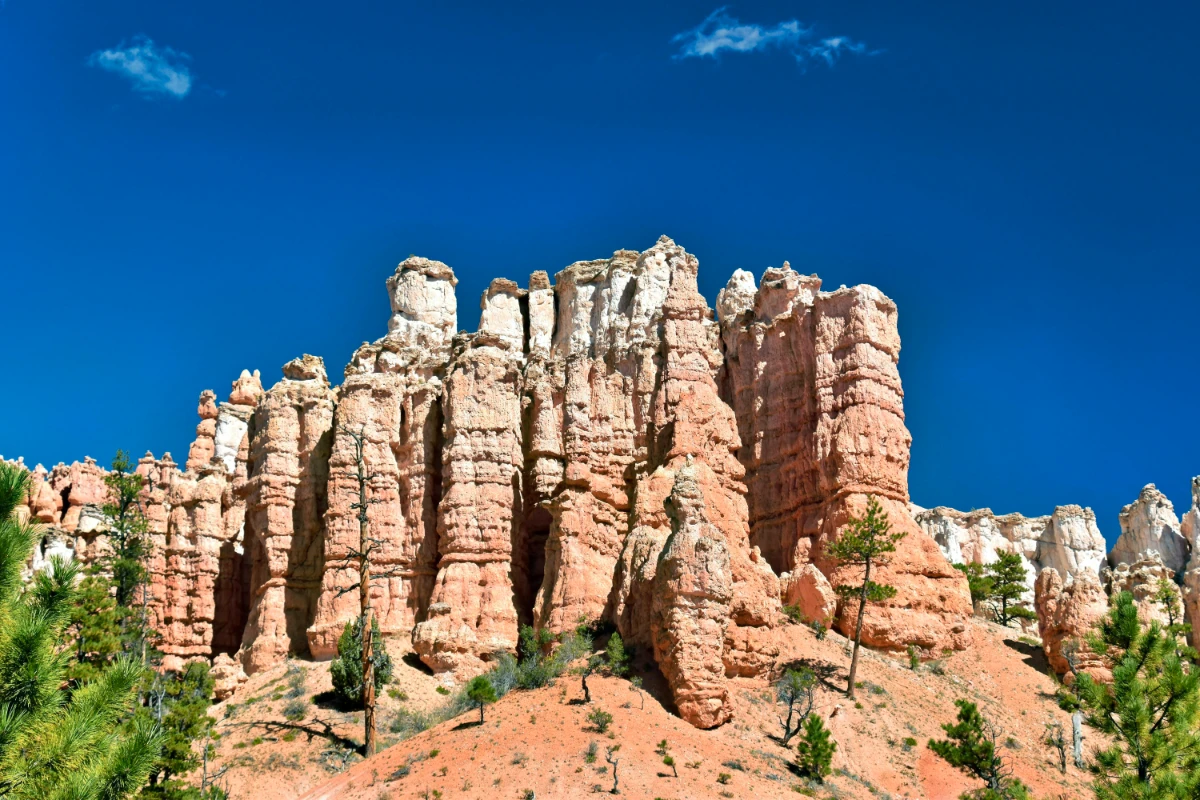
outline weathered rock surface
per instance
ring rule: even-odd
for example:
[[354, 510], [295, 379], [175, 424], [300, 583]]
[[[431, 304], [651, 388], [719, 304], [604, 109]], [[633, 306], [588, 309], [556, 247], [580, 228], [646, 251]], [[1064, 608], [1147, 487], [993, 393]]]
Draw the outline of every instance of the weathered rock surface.
[[[900, 347], [894, 303], [873, 287], [861, 286], [822, 293], [817, 276], [801, 276], [787, 265], [767, 270], [756, 293], [748, 273], [738, 272], [718, 297], [725, 360], [721, 392], [735, 412], [742, 444], [738, 457], [746, 469], [751, 541], [777, 571], [788, 572], [813, 562], [825, 575], [836, 581], [840, 567], [824, 555], [824, 547], [854, 515], [863, 513], [869, 494], [878, 497], [895, 529], [908, 534], [878, 579], [899, 589], [893, 601], [868, 607], [862, 640], [872, 646], [899, 649], [911, 644], [930, 649], [963, 648], [970, 642], [966, 619], [972, 610], [965, 581], [908, 513], [907, 473], [911, 438], [904, 424], [902, 392], [897, 365]], [[836, 623], [843, 632], [850, 630], [854, 604], [842, 603]]]
[[708, 521], [704, 498], [694, 468], [687, 463], [676, 473], [666, 510], [671, 519], [671, 531], [660, 557], [654, 583], [651, 628], [655, 657], [670, 686], [681, 717], [696, 727], [710, 728], [727, 722], [731, 714], [723, 657], [726, 629], [730, 624], [733, 583], [730, 554], [721, 532]]
[[1000, 552], [1014, 552], [1020, 555], [1026, 570], [1029, 591], [1026, 600], [1032, 602], [1034, 582], [1044, 568], [1055, 568], [1066, 580], [1085, 571], [1098, 577], [1106, 558], [1104, 538], [1098, 528], [1094, 511], [1075, 505], [1057, 506], [1051, 515], [1028, 518], [1018, 514], [995, 515], [989, 508], [964, 512], [941, 506], [918, 511], [914, 516], [921, 528], [932, 537], [952, 564], [969, 563], [989, 564], [995, 562]]
[[1035, 586], [1035, 605], [1038, 617], [1038, 625], [1044, 651], [1052, 668], [1061, 675], [1072, 671], [1072, 660], [1076, 671], [1090, 674], [1098, 680], [1109, 680], [1110, 676], [1102, 659], [1090, 650], [1084, 639], [1108, 610], [1108, 598], [1097, 577], [1085, 571], [1064, 582], [1056, 568], [1046, 568], [1039, 574]]
[[837, 595], [829, 581], [821, 571], [813, 564], [806, 564], [799, 567], [792, 573], [786, 573], [780, 578], [782, 602], [786, 605], [796, 607], [806, 621], [819, 623], [827, 627], [832, 624], [837, 610]]
[[[562, 633], [584, 621], [611, 621], [629, 642], [653, 650], [685, 719], [707, 728], [729, 719], [728, 679], [766, 673], [776, 665], [782, 601], [800, 605], [806, 616], [848, 628], [854, 609], [837, 601], [831, 586], [846, 570], [823, 554], [828, 543], [876, 495], [905, 540], [876, 578], [898, 587], [896, 599], [868, 609], [863, 642], [888, 649], [966, 647], [970, 604], [965, 581], [907, 511], [910, 436], [904, 424], [895, 304], [869, 285], [821, 293], [819, 280], [785, 268], [766, 270], [761, 287], [739, 270], [719, 297], [720, 324], [697, 288], [698, 260], [664, 236], [648, 250], [571, 264], [554, 277], [535, 271], [526, 289], [500, 278], [484, 294], [478, 332], [458, 335], [454, 272], [443, 263], [410, 256], [387, 281], [391, 311], [387, 336], [357, 348], [337, 389], [330, 387], [322, 360], [306, 355], [283, 366], [284, 378], [264, 393], [258, 372], [243, 371], [224, 403], [212, 391], [201, 394], [196, 435], [182, 473], [168, 456], [142, 458], [143, 501], [155, 546], [148, 606], [172, 664], [213, 657], [221, 693], [292, 654], [330, 657], [345, 623], [358, 614], [359, 485], [356, 439], [361, 436], [374, 610], [384, 634], [408, 636], [425, 664], [463, 679], [481, 671], [496, 652], [514, 650], [520, 622]], [[104, 547], [104, 471], [90, 461], [39, 473], [24, 514], [52, 523], [83, 561]], [[1050, 518], [1060, 545], [1026, 555], [1069, 572], [1089, 569], [1094, 523], [1081, 511]]]
[[454, 276], [448, 265], [412, 256], [401, 263], [387, 283], [392, 310], [388, 336], [360, 347], [345, 370], [345, 381], [339, 389], [328, 478], [328, 509], [325, 514], [324, 572], [314, 620], [307, 633], [311, 655], [323, 659], [336, 653], [336, 642], [346, 622], [358, 614], [356, 593], [339, 594], [359, 581], [358, 565], [350, 553], [359, 546], [359, 526], [353, 505], [358, 499], [357, 466], [352, 432], [364, 438], [364, 469], [369, 478], [367, 514], [373, 543], [372, 566], [378, 576], [370, 587], [374, 609], [383, 633], [408, 635], [426, 613], [437, 567], [437, 512], [441, 497], [443, 380], [457, 323]]
[[312, 624], [324, 569], [324, 516], [327, 509], [327, 484], [335, 400], [321, 358], [305, 355], [284, 365], [283, 378], [261, 397], [254, 414], [255, 433], [250, 446], [250, 471], [244, 544], [250, 563], [248, 620], [240, 642], [244, 669], [250, 674], [284, 660], [288, 654], [308, 654], [307, 628]]
[[453, 671], [466, 678], [483, 670], [485, 661], [491, 654], [515, 650], [518, 637], [518, 617], [511, 577], [514, 537], [522, 517], [522, 472], [525, 462], [522, 439], [522, 404], [524, 352], [524, 324], [520, 305], [526, 293], [509, 280], [494, 280], [482, 300], [481, 328], [477, 334], [457, 340], [446, 380], [443, 401], [442, 496], [438, 511], [438, 549], [440, 560], [428, 618], [415, 627], [412, 645], [423, 661], [437, 671]]
[[1133, 564], [1145, 551], [1159, 552], [1164, 566], [1174, 574], [1184, 569], [1189, 561], [1191, 545], [1181, 532], [1179, 520], [1169, 499], [1151, 483], [1142, 489], [1137, 500], [1123, 508], [1119, 515], [1121, 534], [1108, 557], [1109, 564], [1114, 568], [1122, 563]]
[[1155, 551], [1145, 551], [1132, 564], [1122, 561], [1114, 570], [1107, 570], [1102, 577], [1106, 583], [1110, 596], [1125, 592], [1131, 593], [1137, 605], [1140, 618], [1145, 622], [1156, 620], [1164, 624], [1168, 624], [1169, 618], [1167, 610], [1155, 597], [1163, 581], [1175, 586], [1175, 573], [1164, 565], [1161, 555]]

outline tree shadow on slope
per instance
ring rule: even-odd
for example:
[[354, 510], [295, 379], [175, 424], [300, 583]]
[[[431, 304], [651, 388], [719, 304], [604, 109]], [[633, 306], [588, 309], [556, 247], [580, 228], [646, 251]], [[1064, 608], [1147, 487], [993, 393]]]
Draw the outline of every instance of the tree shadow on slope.
[[789, 670], [801, 671], [806, 669], [811, 671], [825, 688], [834, 692], [845, 692], [848, 679], [848, 671], [830, 662], [815, 658], [806, 657], [797, 659], [779, 666], [774, 679], [781, 677]]
[[1017, 640], [1003, 639], [1004, 645], [1024, 656], [1023, 663], [1043, 674], [1049, 669], [1049, 663], [1042, 647]]

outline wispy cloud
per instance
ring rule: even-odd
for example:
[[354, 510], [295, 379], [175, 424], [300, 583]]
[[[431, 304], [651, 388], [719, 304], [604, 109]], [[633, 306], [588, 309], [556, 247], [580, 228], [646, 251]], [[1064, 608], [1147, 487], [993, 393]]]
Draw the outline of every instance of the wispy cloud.
[[816, 38], [814, 28], [794, 19], [784, 21], [768, 27], [756, 24], [744, 24], [727, 13], [727, 7], [720, 7], [694, 28], [675, 35], [671, 41], [681, 46], [673, 57], [677, 60], [695, 57], [717, 57], [724, 51], [746, 53], [776, 48], [787, 50], [803, 66], [812, 60], [821, 59], [831, 68], [843, 54], [874, 54], [881, 51], [868, 51], [866, 45], [844, 36]]
[[146, 36], [136, 36], [128, 46], [123, 41], [117, 48], [98, 51], [89, 56], [88, 64], [123, 76], [130, 81], [135, 91], [148, 95], [167, 95], [182, 99], [192, 88], [193, 78], [187, 63], [191, 57], [186, 53], [156, 44]]

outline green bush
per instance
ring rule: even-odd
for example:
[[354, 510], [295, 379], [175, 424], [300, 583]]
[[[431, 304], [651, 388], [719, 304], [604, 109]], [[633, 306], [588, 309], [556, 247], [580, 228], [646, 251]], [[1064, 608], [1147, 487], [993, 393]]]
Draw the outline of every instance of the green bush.
[[830, 772], [833, 755], [838, 747], [832, 740], [819, 715], [812, 714], [805, 721], [804, 732], [798, 744], [797, 759], [797, 767], [802, 775], [821, 783]]
[[[352, 707], [361, 708], [363, 703], [362, 642], [359, 619], [348, 622], [338, 641], [338, 657], [331, 662], [330, 669], [334, 692], [343, 702]], [[393, 663], [384, 646], [377, 619], [372, 616], [372, 660], [375, 690], [379, 690], [390, 681], [393, 673]]]
[[613, 715], [599, 708], [595, 708], [587, 715], [587, 719], [599, 733], [606, 733], [613, 720]]

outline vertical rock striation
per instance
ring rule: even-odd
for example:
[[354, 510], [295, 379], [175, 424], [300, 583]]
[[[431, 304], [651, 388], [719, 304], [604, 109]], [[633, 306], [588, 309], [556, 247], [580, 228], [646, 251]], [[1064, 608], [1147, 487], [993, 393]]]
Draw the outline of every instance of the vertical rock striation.
[[283, 378], [262, 396], [254, 415], [255, 434], [250, 446], [251, 475], [248, 488], [245, 545], [250, 564], [248, 620], [241, 640], [243, 667], [248, 675], [281, 661], [290, 654], [308, 653], [307, 630], [312, 623], [324, 568], [324, 518], [327, 507], [328, 468], [335, 402], [322, 359], [305, 354], [283, 366]]
[[[900, 345], [894, 303], [872, 286], [860, 286], [822, 293], [817, 276], [801, 276], [787, 265], [767, 270], [757, 291], [749, 274], [739, 270], [718, 297], [725, 365], [722, 380], [723, 395], [735, 411], [742, 444], [738, 457], [746, 467], [749, 496], [750, 538], [776, 570], [789, 572], [811, 562], [836, 583], [840, 567], [824, 555], [824, 547], [854, 515], [864, 512], [868, 495], [877, 496], [895, 529], [908, 533], [878, 580], [898, 587], [894, 599], [868, 608], [862, 641], [873, 646], [897, 649], [912, 643], [928, 649], [964, 648], [971, 638], [966, 623], [971, 607], [965, 579], [952, 568], [935, 544], [909, 516], [907, 476], [911, 438], [904, 424], [902, 392], [897, 365]], [[843, 605], [836, 622], [842, 631], [850, 630], [849, 604]]]
[[519, 623], [512, 580], [513, 547], [522, 518], [524, 455], [522, 437], [522, 406], [525, 327], [521, 307], [526, 294], [511, 281], [496, 278], [482, 298], [480, 332], [457, 339], [447, 373], [443, 401], [442, 496], [438, 511], [438, 547], [440, 559], [427, 619], [416, 626], [413, 635], [414, 650], [436, 671], [455, 671], [465, 678], [484, 670], [483, 662], [492, 654], [516, 649]]
[[352, 432], [364, 436], [371, 537], [376, 540], [371, 563], [382, 577], [372, 582], [372, 601], [383, 632], [408, 634], [426, 611], [437, 567], [437, 510], [441, 495], [442, 385], [457, 321], [454, 274], [450, 268], [440, 262], [412, 256], [401, 263], [387, 283], [392, 312], [386, 337], [360, 347], [345, 370], [345, 380], [339, 390], [329, 467], [328, 506], [325, 516], [325, 556], [322, 586], [308, 640], [312, 655], [321, 659], [336, 653], [336, 642], [346, 621], [357, 615], [357, 597], [339, 592], [358, 581], [359, 572], [350, 551], [358, 546], [359, 528], [353, 504], [359, 499]]

